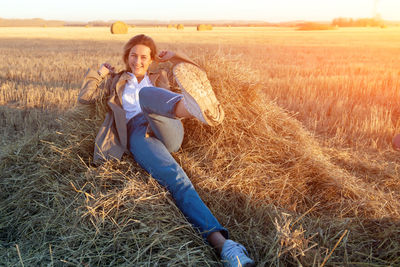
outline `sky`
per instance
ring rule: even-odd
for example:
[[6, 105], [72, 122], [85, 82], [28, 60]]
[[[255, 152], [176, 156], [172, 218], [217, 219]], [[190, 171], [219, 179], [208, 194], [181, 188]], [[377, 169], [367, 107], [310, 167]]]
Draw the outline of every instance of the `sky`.
[[321, 21], [329, 21], [337, 17], [345, 17], [358, 18], [373, 17], [375, 10], [383, 19], [400, 21], [400, 0], [204, 0], [200, 1], [178, 0], [150, 0], [134, 1], [112, 0], [65, 0], [61, 1], [53, 0], [15, 0], [11, 1], [1, 0], [3, 4], [0, 11], [0, 18], [38, 18], [70, 21], [117, 20], [130, 20], [139, 19], [168, 21], [173, 20], [256, 20], [271, 22], [278, 22], [298, 20]]

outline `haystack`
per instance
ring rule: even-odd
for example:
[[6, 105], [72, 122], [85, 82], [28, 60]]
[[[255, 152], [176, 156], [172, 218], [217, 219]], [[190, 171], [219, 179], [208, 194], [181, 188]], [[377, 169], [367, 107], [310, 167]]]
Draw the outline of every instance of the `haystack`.
[[184, 29], [184, 25], [183, 24], [179, 24], [175, 27], [179, 30], [183, 30]]
[[[200, 195], [222, 224], [230, 230], [231, 237], [245, 245], [259, 265], [296, 266], [318, 266], [329, 259], [332, 265], [349, 265], [353, 263], [366, 262], [377, 265], [397, 265], [400, 257], [400, 241], [397, 234], [400, 206], [390, 192], [383, 192], [359, 180], [331, 162], [313, 136], [297, 120], [275, 104], [262, 92], [266, 85], [261, 76], [242, 64], [229, 63], [228, 56], [216, 54], [207, 54], [202, 58], [195, 58], [205, 69], [226, 115], [224, 122], [217, 127], [205, 126], [195, 120], [184, 120], [186, 134], [182, 149], [173, 155], [188, 174]], [[0, 164], [0, 201], [0, 261], [6, 266], [24, 265], [29, 266], [43, 265], [110, 266], [126, 265], [143, 266], [219, 266], [217, 257], [211, 248], [204, 243], [175, 206], [170, 194], [160, 186], [128, 156], [117, 162], [109, 162], [99, 167], [91, 166], [94, 138], [106, 112], [106, 105], [100, 100], [95, 107], [78, 107], [59, 119], [57, 129], [39, 133], [35, 136], [3, 148]], [[394, 222], [383, 218], [395, 218]]]
[[211, 24], [199, 24], [201, 25], [197, 25], [197, 31], [201, 31], [212, 30], [213, 28]]
[[117, 21], [112, 24], [110, 29], [112, 34], [127, 34], [128, 32], [128, 25], [125, 23], [121, 21]]

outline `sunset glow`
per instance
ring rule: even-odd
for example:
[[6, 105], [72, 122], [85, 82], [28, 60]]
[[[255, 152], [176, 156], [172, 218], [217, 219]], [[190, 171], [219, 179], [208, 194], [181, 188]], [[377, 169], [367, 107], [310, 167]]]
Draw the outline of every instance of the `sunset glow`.
[[205, 0], [200, 3], [196, 2], [175, 0], [167, 1], [156, 0], [151, 2], [143, 1], [139, 2], [135, 1], [130, 2], [119, 0], [110, 2], [105, 0], [91, 1], [57, 1], [41, 0], [37, 1], [18, 0], [7, 3], [0, 12], [0, 18], [40, 18], [47, 19], [88, 21], [93, 20], [133, 19], [160, 20], [258, 20], [272, 22], [278, 22], [296, 20], [305, 20], [328, 21], [338, 17], [364, 18], [379, 15], [386, 20], [400, 20], [400, 0], [356, 0], [348, 1], [344, 0], [330, 1], [305, 0], [301, 1], [294, 0], [272, 1], [257, 0], [239, 1], [229, 1], [225, 0], [219, 1]]

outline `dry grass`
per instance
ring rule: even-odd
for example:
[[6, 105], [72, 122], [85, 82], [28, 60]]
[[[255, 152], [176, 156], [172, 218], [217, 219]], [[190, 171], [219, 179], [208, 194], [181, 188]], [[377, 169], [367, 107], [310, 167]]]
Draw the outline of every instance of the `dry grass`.
[[[398, 265], [400, 257], [399, 223], [400, 211], [399, 154], [389, 149], [392, 135], [399, 131], [399, 55], [397, 45], [400, 40], [398, 29], [346, 30], [318, 33], [297, 32], [292, 30], [239, 29], [233, 30], [215, 28], [198, 36], [195, 28], [172, 33], [165, 29], [145, 28], [164, 48], [183, 50], [204, 67], [227, 114], [224, 124], [215, 128], [205, 127], [192, 120], [185, 121], [186, 135], [182, 149], [174, 155], [189, 175], [201, 196], [222, 223], [230, 229], [233, 238], [245, 244], [260, 266], [268, 265], [281, 266], [301, 264], [305, 266], [362, 265]], [[124, 40], [99, 34], [99, 28], [77, 30], [89, 31], [84, 40], [35, 39], [34, 33], [26, 39], [17, 38], [19, 29], [0, 29], [9, 33], [0, 42], [0, 58], [4, 64], [0, 65], [0, 136], [2, 144], [0, 170], [0, 262], [7, 266], [25, 265], [88, 266], [141, 265], [218, 266], [218, 260], [213, 251], [203, 243], [173, 204], [169, 194], [135, 164], [131, 157], [96, 168], [91, 166], [94, 135], [104, 115], [104, 105], [100, 102], [95, 109], [75, 106], [76, 98], [85, 69], [109, 61], [122, 68], [120, 53]], [[72, 29], [62, 29], [58, 39]], [[131, 33], [145, 29], [134, 28]]]
[[332, 30], [337, 29], [336, 26], [333, 26], [329, 24], [325, 24], [319, 23], [307, 22], [309, 23], [303, 23], [298, 26], [297, 30], [304, 31], [322, 30]]

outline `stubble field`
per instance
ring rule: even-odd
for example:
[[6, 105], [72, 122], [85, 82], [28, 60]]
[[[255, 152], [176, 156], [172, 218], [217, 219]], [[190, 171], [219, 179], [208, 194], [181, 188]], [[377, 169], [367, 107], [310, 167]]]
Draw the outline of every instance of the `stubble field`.
[[220, 221], [230, 230], [232, 238], [244, 244], [259, 265], [287, 266], [350, 265], [394, 266], [400, 264], [400, 153], [391, 149], [391, 139], [400, 129], [400, 28], [341, 29], [330, 31], [303, 32], [288, 28], [219, 28], [206, 32], [199, 32], [189, 27], [181, 31], [163, 28], [129, 28], [129, 35], [111, 35], [108, 28], [66, 28], [0, 28], [0, 184], [0, 263], [9, 266], [25, 265], [58, 266], [152, 266], [157, 265], [218, 266], [218, 257], [195, 233], [174, 205], [168, 193], [145, 174], [128, 155], [119, 163], [109, 163], [97, 168], [91, 165], [94, 138], [105, 114], [104, 103], [100, 102], [94, 108], [77, 106], [76, 100], [83, 77], [88, 68], [97, 68], [102, 62], [109, 62], [122, 70], [121, 52], [123, 44], [133, 35], [144, 33], [153, 37], [160, 49], [184, 52], [203, 66], [226, 112], [226, 119], [221, 126], [210, 128], [191, 120], [184, 121], [186, 134], [182, 149], [173, 155], [186, 171], [201, 196]]

